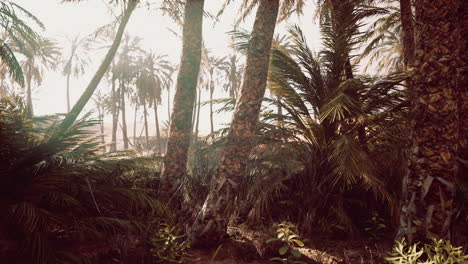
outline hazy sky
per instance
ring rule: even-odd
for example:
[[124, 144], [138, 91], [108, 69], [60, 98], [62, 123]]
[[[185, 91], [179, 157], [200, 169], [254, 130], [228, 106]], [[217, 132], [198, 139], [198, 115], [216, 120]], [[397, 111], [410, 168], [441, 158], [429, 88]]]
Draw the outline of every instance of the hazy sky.
[[[77, 35], [88, 35], [99, 27], [113, 21], [113, 16], [110, 10], [118, 15], [122, 11], [114, 5], [109, 5], [110, 0], [90, 0], [79, 3], [61, 3], [61, 0], [12, 0], [28, 10], [42, 20], [46, 27], [45, 36], [55, 39], [62, 47], [66, 45], [66, 37], [73, 37]], [[157, 53], [167, 54], [169, 59], [175, 64], [179, 63], [181, 50], [181, 41], [173, 32], [181, 33], [181, 28], [177, 25], [167, 16], [162, 16], [157, 8], [161, 1], [155, 1], [150, 9], [143, 6], [137, 8], [130, 19], [126, 32], [134, 36], [142, 37], [142, 45], [144, 49], [150, 49]], [[33, 90], [33, 102], [36, 115], [66, 112], [66, 78], [60, 74], [60, 70], [56, 72], [46, 72], [42, 85]], [[213, 21], [209, 18], [204, 19], [203, 37], [206, 46], [214, 55], [225, 56], [232, 52], [229, 46], [230, 37], [225, 33], [230, 31], [238, 15], [237, 8], [235, 4], [228, 8], [217, 24], [213, 26]], [[287, 23], [292, 24], [299, 23], [307, 37], [311, 48], [318, 50], [320, 43], [320, 38], [317, 24], [313, 20], [315, 10], [314, 5], [310, 4], [306, 7], [303, 18], [292, 17]], [[106, 50], [95, 50], [90, 53], [92, 64], [88, 67], [87, 73], [77, 79], [71, 78], [71, 100], [72, 104], [77, 100], [88, 83], [104, 56]], [[205, 11], [216, 14], [224, 0], [205, 0]], [[201, 129], [203, 135], [209, 132], [208, 106], [202, 108], [201, 119]], [[163, 94], [163, 104], [160, 108], [160, 120], [167, 120], [167, 96]], [[215, 116], [216, 128], [230, 121], [229, 116]], [[240, 26], [251, 31], [255, 12]], [[288, 24], [282, 22], [277, 28], [276, 33], [284, 34]], [[98, 89], [102, 92], [106, 91], [107, 82], [103, 81]], [[228, 97], [221, 92], [216, 92], [214, 97]], [[133, 113], [128, 112], [129, 121], [133, 121]], [[88, 105], [87, 110], [93, 109], [93, 105]], [[149, 120], [153, 120], [151, 116]]]

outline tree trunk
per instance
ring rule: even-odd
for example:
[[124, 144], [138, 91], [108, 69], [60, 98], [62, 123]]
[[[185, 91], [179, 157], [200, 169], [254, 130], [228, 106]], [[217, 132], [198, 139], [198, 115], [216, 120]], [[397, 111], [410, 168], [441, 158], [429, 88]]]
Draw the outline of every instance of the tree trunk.
[[137, 120], [138, 104], [139, 103], [135, 102], [135, 107], [134, 118], [133, 135], [133, 140], [134, 148], [136, 148], [136, 130]]
[[[174, 104], [170, 127], [170, 131], [161, 179], [160, 191], [164, 200], [169, 194], [173, 195], [185, 174], [188, 151], [191, 137], [191, 122], [201, 58], [202, 34], [202, 25], [204, 0], [187, 0], [185, 6], [185, 13], [183, 29], [183, 44], [182, 55], [179, 72], [177, 80], [177, 86], [174, 98]], [[182, 195], [177, 196], [182, 197]]]
[[226, 233], [227, 226], [232, 210], [234, 200], [238, 192], [238, 188], [242, 183], [250, 152], [253, 147], [253, 139], [263, 98], [265, 93], [269, 62], [269, 57], [279, 6], [279, 0], [261, 0], [258, 9], [250, 41], [248, 46], [246, 68], [240, 96], [237, 102], [234, 114], [227, 137], [227, 141], [218, 171], [213, 183], [213, 188], [207, 198], [192, 227], [191, 238], [195, 245], [218, 243]]
[[[191, 129], [192, 127], [193, 132], [195, 132], [196, 119], [196, 115], [198, 107], [197, 101], [195, 101], [192, 112]], [[200, 90], [198, 89], [196, 89], [195, 94], [195, 100], [197, 100], [198, 96], [198, 95], [200, 92]]]
[[143, 102], [144, 114], [144, 120], [145, 136], [146, 144], [145, 149], [149, 150], [149, 139], [148, 126], [147, 115], [147, 111], [146, 102]]
[[213, 101], [212, 103], [213, 98], [214, 88], [214, 84], [211, 75], [210, 88], [210, 130], [212, 135], [214, 133], [214, 129], [213, 112]]
[[93, 94], [99, 84], [112, 61], [120, 44], [124, 30], [128, 22], [131, 15], [137, 4], [138, 0], [130, 0], [128, 3], [121, 20], [114, 40], [102, 63], [93, 77], [86, 89], [70, 111], [66, 116], [60, 125], [60, 129], [64, 130], [68, 129], [75, 121]]
[[66, 97], [67, 103], [67, 113], [71, 112], [70, 111], [70, 73], [68, 73], [67, 76], [67, 85], [66, 96], [67, 98]]
[[33, 110], [32, 97], [32, 89], [31, 85], [32, 81], [32, 77], [29, 68], [27, 76], [27, 116], [30, 118], [32, 118], [34, 114]]
[[156, 99], [157, 98], [153, 97], [154, 110], [156, 127], [156, 144], [155, 149], [156, 147], [156, 152], [159, 156], [161, 152], [161, 141], [159, 124], [158, 111], [158, 109]]
[[171, 120], [171, 115], [170, 100], [170, 88], [168, 88], [168, 101], [167, 99], [168, 103], [168, 120]]
[[199, 90], [197, 102], [196, 120], [195, 125], [195, 131], [194, 142], [198, 141], [199, 129], [199, 122], [201, 106], [201, 97], [202, 89], [200, 88]]
[[105, 139], [104, 132], [104, 110], [101, 104], [102, 103], [99, 103], [98, 108], [98, 113], [100, 121], [100, 127], [101, 137], [102, 149], [103, 153], [106, 153]]
[[400, 231], [405, 235], [410, 243], [419, 241], [426, 242], [432, 237], [450, 239], [450, 230], [455, 192], [455, 180], [458, 169], [458, 141], [459, 135], [458, 104], [459, 89], [457, 81], [457, 72], [463, 64], [458, 45], [461, 40], [460, 30], [457, 29], [458, 9], [462, 1], [444, 0], [437, 1], [427, 0], [416, 1], [416, 39], [415, 76], [413, 80], [413, 90], [411, 94], [412, 127], [409, 172], [406, 183], [408, 196], [404, 197], [400, 227]]
[[121, 98], [121, 107], [120, 107], [122, 114], [122, 130], [124, 146], [124, 149], [127, 150], [129, 145], [128, 142], [127, 126], [126, 119], [126, 113], [125, 96], [125, 92], [126, 94], [124, 82], [123, 80], [120, 80], [121, 86], [120, 84]]
[[118, 102], [120, 101], [118, 98], [118, 91], [115, 90], [115, 78], [116, 77], [112, 76], [112, 131], [111, 142], [110, 151], [113, 152], [117, 150], [117, 131], [118, 123], [119, 111]]
[[414, 33], [414, 27], [412, 11], [411, 0], [400, 0], [400, 9], [401, 31], [401, 37], [403, 50], [402, 54], [403, 56], [403, 70], [406, 70], [414, 65], [414, 52], [415, 48]]

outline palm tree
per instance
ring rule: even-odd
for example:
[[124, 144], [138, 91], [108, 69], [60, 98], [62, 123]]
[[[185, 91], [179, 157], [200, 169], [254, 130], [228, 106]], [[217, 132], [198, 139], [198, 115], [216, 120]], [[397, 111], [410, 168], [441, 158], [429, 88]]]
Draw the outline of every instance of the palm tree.
[[115, 66], [114, 70], [119, 85], [120, 97], [120, 106], [122, 121], [122, 130], [124, 146], [124, 149], [128, 149], [129, 145], [128, 133], [127, 133], [126, 110], [126, 94], [130, 94], [130, 84], [132, 84], [137, 73], [138, 61], [138, 57], [142, 51], [140, 47], [141, 38], [137, 37], [132, 37], [128, 34], [123, 37], [123, 43], [120, 51], [118, 55], [118, 61]]
[[227, 224], [232, 210], [232, 204], [237, 193], [238, 187], [242, 181], [248, 156], [252, 147], [253, 134], [256, 126], [262, 100], [265, 92], [268, 69], [270, 50], [280, 5], [278, 0], [260, 0], [247, 53], [247, 61], [243, 84], [230, 127], [225, 148], [218, 172], [215, 179], [214, 186], [207, 198], [192, 227], [191, 238], [195, 244], [208, 243], [221, 240], [226, 233]]
[[[44, 71], [55, 67], [55, 63], [60, 53], [56, 45], [53, 41], [46, 39], [42, 39], [38, 44], [36, 51], [32, 50], [28, 51], [25, 55], [25, 59], [20, 63], [24, 73], [25, 73], [27, 93], [27, 101], [28, 113], [31, 118], [33, 115], [32, 92], [32, 84], [33, 80], [38, 86], [42, 83], [42, 79]], [[21, 47], [14, 47], [15, 50], [21, 51]], [[31, 56], [28, 54], [34, 54]]]
[[430, 240], [431, 236], [450, 240], [450, 231], [453, 205], [456, 189], [455, 181], [458, 169], [459, 119], [459, 113], [458, 102], [460, 89], [458, 79], [458, 73], [464, 64], [461, 57], [459, 46], [463, 39], [459, 31], [458, 10], [464, 1], [436, 1], [422, 0], [417, 2], [415, 7], [416, 13], [415, 25], [416, 37], [415, 74], [413, 80], [413, 90], [411, 94], [412, 111], [411, 134], [411, 147], [409, 163], [409, 174], [406, 182], [407, 194], [403, 201], [401, 230], [411, 243]]
[[154, 109], [155, 122], [156, 126], [156, 153], [161, 154], [161, 140], [160, 127], [158, 113], [158, 107], [161, 103], [161, 98], [162, 90], [165, 86], [169, 91], [172, 81], [171, 76], [173, 71], [173, 67], [170, 64], [165, 55], [157, 55], [151, 52], [146, 55], [146, 58], [144, 64], [147, 75], [150, 79], [148, 83], [150, 85], [149, 89], [149, 93], [150, 105], [152, 105]]
[[[29, 19], [34, 24], [38, 26], [43, 30], [44, 26], [40, 20], [35, 16], [17, 4], [7, 0], [0, 2], [0, 26], [4, 32], [0, 40], [0, 61], [13, 79], [22, 86], [25, 84], [23, 69], [17, 59], [11, 46], [12, 44], [20, 49], [20, 52], [24, 54], [31, 58], [36, 52], [42, 39], [36, 31], [31, 28], [23, 18]], [[0, 76], [3, 82], [4, 75]]]
[[62, 73], [66, 78], [66, 85], [67, 112], [71, 111], [70, 110], [70, 78], [72, 75], [76, 78], [85, 73], [85, 69], [89, 63], [89, 59], [86, 53], [90, 50], [90, 42], [89, 38], [78, 35], [70, 39], [68, 36], [68, 46], [69, 48], [66, 54], [62, 54], [64, 55], [62, 63], [63, 67]]
[[214, 57], [210, 56], [209, 51], [205, 49], [204, 55], [204, 59], [202, 60], [203, 66], [206, 83], [204, 84], [206, 88], [209, 92], [210, 98], [209, 96], [210, 116], [210, 130], [212, 134], [214, 132], [213, 111], [213, 93], [214, 95], [216, 77], [220, 74], [221, 69], [224, 69], [226, 63], [225, 61], [226, 57]]
[[225, 73], [226, 78], [227, 76], [227, 81], [224, 85], [224, 90], [228, 93], [231, 98], [237, 98], [241, 82], [242, 76], [243, 67], [239, 62], [239, 57], [235, 54], [230, 54], [227, 59], [225, 63], [221, 66], [221, 68]]
[[114, 39], [112, 44], [103, 61], [97, 71], [93, 77], [85, 90], [79, 99], [75, 104], [71, 110], [66, 116], [62, 122], [60, 128], [65, 129], [72, 125], [87, 103], [96, 89], [105, 74], [107, 70], [111, 64], [120, 44], [126, 26], [138, 2], [138, 0], [130, 0], [125, 3], [125, 9], [122, 14], [118, 28]]
[[181, 60], [174, 99], [174, 109], [171, 117], [170, 128], [170, 134], [168, 140], [163, 170], [161, 176], [160, 192], [166, 197], [170, 194], [174, 194], [186, 172], [187, 154], [191, 138], [191, 121], [194, 102], [201, 59], [202, 45], [202, 27], [204, 0], [187, 0], [185, 3], [185, 9], [183, 27], [183, 47]]

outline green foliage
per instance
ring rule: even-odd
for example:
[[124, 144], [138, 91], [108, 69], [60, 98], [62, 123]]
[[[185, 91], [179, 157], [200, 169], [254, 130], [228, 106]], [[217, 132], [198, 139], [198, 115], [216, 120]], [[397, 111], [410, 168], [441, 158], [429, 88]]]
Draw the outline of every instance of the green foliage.
[[189, 242], [186, 238], [186, 235], [178, 235], [176, 231], [176, 226], [171, 226], [167, 224], [161, 224], [160, 227], [156, 233], [151, 239], [151, 241], [153, 248], [150, 250], [152, 251], [157, 263], [186, 263], [190, 261], [194, 261], [198, 260], [191, 255], [187, 251], [190, 247]]
[[146, 218], [166, 215], [166, 209], [150, 196], [147, 190], [140, 188], [134, 183], [139, 181], [139, 172], [151, 169], [154, 159], [133, 157], [131, 152], [100, 154], [101, 146], [99, 137], [90, 129], [98, 123], [84, 119], [77, 121], [66, 130], [59, 129], [60, 116], [56, 116], [28, 119], [25, 105], [19, 99], [1, 98], [0, 106], [0, 232], [17, 246], [11, 249], [16, 263], [22, 263], [16, 258], [23, 257], [25, 263], [86, 263], [89, 259], [84, 255], [89, 253], [78, 250], [80, 243], [93, 244], [105, 243], [110, 248], [110, 239], [119, 235], [143, 234]]
[[383, 238], [386, 231], [387, 231], [388, 227], [384, 218], [380, 216], [378, 212], [376, 210], [374, 213], [373, 211], [371, 218], [365, 222], [365, 225], [364, 230], [371, 238], [375, 240], [379, 240]]
[[0, 62], [6, 66], [13, 80], [17, 82], [21, 85], [25, 83], [23, 70], [16, 57], [13, 50], [12, 45], [17, 47], [19, 51], [29, 57], [36, 56], [42, 40], [41, 36], [27, 23], [31, 21], [33, 25], [38, 26], [44, 30], [44, 26], [38, 18], [17, 4], [7, 0], [2, 0], [0, 3], [0, 28], [6, 34], [0, 37]]
[[306, 262], [299, 260], [303, 255], [294, 247], [303, 247], [304, 243], [300, 239], [299, 235], [294, 231], [295, 225], [289, 222], [283, 222], [278, 225], [277, 231], [276, 229], [277, 237], [273, 238], [267, 240], [266, 243], [270, 243], [274, 241], [279, 241], [283, 244], [278, 250], [278, 254], [282, 257], [277, 257], [271, 258], [272, 261], [276, 261], [280, 262], [284, 264], [306, 264]]
[[447, 240], [445, 241], [441, 239], [433, 239], [432, 244], [424, 244], [416, 243], [410, 246], [409, 247], [404, 239], [401, 241], [397, 241], [392, 250], [385, 259], [393, 264], [452, 264], [463, 263], [468, 260], [468, 256], [463, 253], [462, 247], [455, 247]]

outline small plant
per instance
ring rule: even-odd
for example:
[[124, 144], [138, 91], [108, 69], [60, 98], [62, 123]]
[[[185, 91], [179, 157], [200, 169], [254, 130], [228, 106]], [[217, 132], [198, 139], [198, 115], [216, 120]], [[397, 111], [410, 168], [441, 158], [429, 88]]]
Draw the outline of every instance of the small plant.
[[387, 229], [384, 218], [381, 217], [378, 212], [373, 212], [372, 217], [368, 220], [365, 223], [364, 231], [374, 240], [381, 240], [384, 236]]
[[278, 229], [276, 230], [277, 236], [276, 238], [271, 238], [266, 241], [266, 243], [270, 243], [274, 241], [279, 241], [283, 243], [282, 247], [278, 248], [278, 252], [281, 257], [274, 257], [269, 260], [280, 262], [284, 264], [307, 264], [306, 262], [298, 260], [302, 257], [302, 254], [297, 250], [293, 247], [303, 247], [304, 243], [300, 239], [299, 235], [294, 231], [295, 225], [289, 222], [283, 222], [278, 225]]
[[433, 239], [432, 244], [426, 244], [422, 245], [418, 243], [408, 246], [404, 238], [401, 242], [397, 241], [391, 252], [389, 252], [389, 257], [384, 258], [392, 264], [453, 264], [464, 263], [464, 261], [468, 260], [468, 255], [464, 255], [461, 247], [455, 247], [448, 241]]
[[186, 235], [178, 235], [176, 232], [176, 227], [165, 224], [161, 224], [160, 228], [151, 241], [153, 248], [151, 251], [156, 258], [156, 263], [185, 263], [198, 260], [191, 255], [186, 251], [190, 248], [189, 242], [185, 239]]

